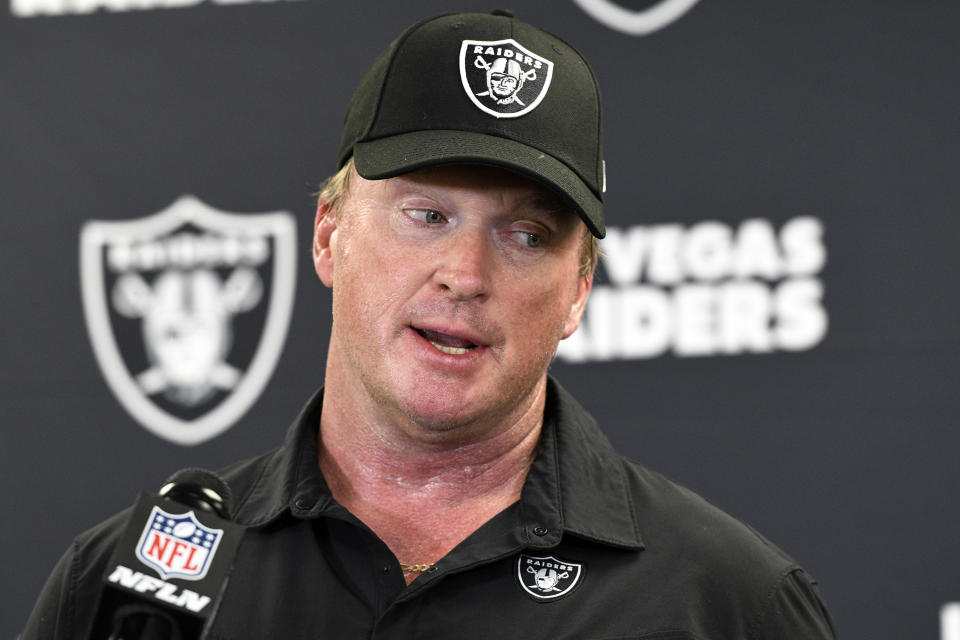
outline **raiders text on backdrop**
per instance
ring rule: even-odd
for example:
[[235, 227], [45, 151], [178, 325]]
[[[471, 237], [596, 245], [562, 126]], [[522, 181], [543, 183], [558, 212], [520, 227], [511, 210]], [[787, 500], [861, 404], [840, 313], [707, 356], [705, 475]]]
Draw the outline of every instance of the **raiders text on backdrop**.
[[[629, 10], [609, 0], [573, 0], [588, 14], [610, 28], [632, 35], [646, 35], [667, 26], [692, 8], [700, 0], [666, 0], [640, 11]], [[113, 12], [183, 8], [204, 4], [207, 0], [10, 0], [10, 12], [17, 17], [47, 16], [91, 13], [98, 10]], [[226, 5], [274, 2], [279, 0], [209, 0], [212, 4]]]
[[222, 5], [249, 4], [254, 3], [275, 2], [279, 0], [11, 0], [10, 10], [13, 15], [19, 17], [48, 16], [76, 14], [86, 14], [101, 10], [111, 12], [119, 12], [158, 9], [171, 9], [189, 7], [209, 2], [213, 4]]
[[742, 221], [736, 228], [722, 221], [704, 221], [686, 228], [678, 224], [610, 228], [602, 244], [602, 264], [611, 284], [595, 286], [580, 330], [560, 345], [558, 356], [571, 362], [650, 358], [672, 351], [676, 356], [699, 356], [808, 350], [822, 341], [829, 321], [822, 303], [824, 285], [817, 276], [826, 262], [822, 223], [818, 218], [806, 216], [790, 219], [777, 231], [772, 221], [756, 218]]

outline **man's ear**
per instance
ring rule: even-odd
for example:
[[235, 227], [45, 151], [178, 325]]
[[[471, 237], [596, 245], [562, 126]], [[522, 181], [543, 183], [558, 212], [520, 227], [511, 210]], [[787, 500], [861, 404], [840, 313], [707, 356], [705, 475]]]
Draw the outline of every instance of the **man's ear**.
[[578, 327], [586, 306], [587, 300], [592, 286], [593, 272], [588, 275], [582, 275], [578, 277], [577, 292], [573, 303], [570, 309], [561, 339], [566, 339], [575, 332]]
[[333, 245], [337, 226], [334, 215], [329, 204], [321, 198], [318, 202], [314, 228], [312, 255], [316, 273], [322, 282], [328, 287], [333, 288]]

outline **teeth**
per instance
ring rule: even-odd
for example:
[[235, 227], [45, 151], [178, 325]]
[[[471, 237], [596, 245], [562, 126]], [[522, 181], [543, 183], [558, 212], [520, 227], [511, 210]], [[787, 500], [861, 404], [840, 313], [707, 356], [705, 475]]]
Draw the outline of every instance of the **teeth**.
[[462, 355], [467, 353], [471, 350], [469, 348], [465, 348], [446, 346], [433, 341], [429, 341], [434, 347], [444, 353], [451, 355]]

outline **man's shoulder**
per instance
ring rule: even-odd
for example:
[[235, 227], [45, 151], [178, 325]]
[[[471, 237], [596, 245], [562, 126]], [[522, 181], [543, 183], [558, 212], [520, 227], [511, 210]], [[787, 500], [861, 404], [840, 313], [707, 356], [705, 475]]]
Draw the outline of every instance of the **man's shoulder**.
[[110, 555], [122, 536], [134, 507], [130, 506], [118, 512], [76, 536], [68, 552], [73, 556], [72, 563], [77, 570], [83, 572], [73, 577], [80, 580], [84, 579], [84, 574], [88, 572], [96, 573], [99, 579]]
[[[688, 488], [661, 474], [620, 456], [620, 460], [644, 549], [635, 558], [636, 575], [648, 580], [653, 574], [661, 586], [703, 600], [704, 610], [687, 622], [706, 629], [716, 625], [738, 626], [744, 637], [813, 638], [833, 637], [832, 625], [814, 579], [790, 556], [754, 529]], [[737, 620], [727, 615], [732, 611], [743, 612]]]
[[634, 514], [647, 552], [682, 555], [690, 561], [706, 566], [724, 565], [738, 568], [737, 575], [743, 575], [746, 569], [757, 573], [756, 578], [779, 576], [799, 568], [798, 564], [782, 550], [750, 526], [714, 504], [696, 492], [658, 472], [618, 455], [633, 506]]
[[[119, 541], [129, 522], [134, 506], [130, 506], [116, 513], [76, 536], [68, 552], [72, 557], [72, 563], [86, 572], [102, 572], [111, 553]], [[236, 462], [217, 471], [230, 487], [236, 505], [237, 498], [247, 500], [261, 476], [268, 467], [276, 453], [276, 449]], [[83, 578], [79, 575], [74, 578]]]
[[[73, 580], [83, 580], [86, 573], [96, 573], [99, 579], [109, 557], [118, 543], [128, 525], [133, 509], [132, 505], [119, 511], [76, 536], [67, 552], [72, 566], [82, 573], [73, 576]], [[229, 485], [235, 501], [237, 497], [247, 499], [277, 451], [273, 450], [250, 458], [239, 461], [221, 469], [217, 472]]]
[[[110, 559], [126, 533], [134, 509], [131, 505], [77, 535], [59, 561], [45, 584], [26, 628], [24, 638], [51, 638], [70, 637], [71, 630], [85, 628], [89, 625]], [[240, 505], [250, 502], [262, 476], [268, 472], [277, 453], [275, 449], [263, 454], [234, 463], [217, 472], [227, 481], [235, 498], [234, 514]]]
[[74, 637], [77, 631], [88, 628], [99, 594], [104, 573], [114, 549], [122, 536], [133, 507], [119, 512], [75, 537], [71, 545], [62, 556], [44, 585], [22, 635], [24, 640], [69, 638]]
[[632, 529], [647, 554], [681, 554], [686, 557], [697, 556], [698, 561], [706, 563], [725, 562], [732, 563], [743, 562], [762, 570], [780, 572], [796, 567], [796, 563], [780, 549], [750, 527], [690, 489], [664, 475], [628, 458], [616, 451], [594, 418], [568, 393], [553, 380], [555, 403], [552, 408], [557, 418], [559, 459], [567, 471], [561, 474], [561, 479], [577, 528], [588, 534], [592, 523], [598, 520], [597, 503], [621, 513], [616, 522], [630, 519], [630, 526], [620, 526], [621, 531]]
[[788, 638], [833, 638], [832, 626], [814, 580], [786, 553], [750, 527], [689, 488], [616, 452], [594, 419], [570, 397], [555, 387], [559, 463], [565, 516], [569, 533], [588, 544], [576, 546], [585, 552], [589, 547], [595, 573], [601, 570], [607, 581], [629, 591], [643, 592], [654, 585], [655, 606], [636, 609], [639, 626], [687, 630], [693, 637]]

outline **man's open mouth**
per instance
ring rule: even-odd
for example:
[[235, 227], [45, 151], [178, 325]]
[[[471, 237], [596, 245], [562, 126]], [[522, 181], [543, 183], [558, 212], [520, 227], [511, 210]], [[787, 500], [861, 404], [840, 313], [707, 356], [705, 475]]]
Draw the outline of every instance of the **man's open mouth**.
[[435, 348], [444, 353], [451, 355], [465, 355], [478, 346], [470, 341], [453, 336], [430, 330], [421, 329], [414, 327], [415, 331], [431, 344]]

